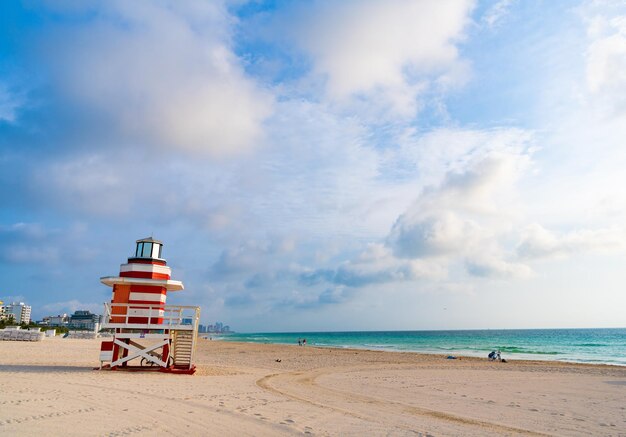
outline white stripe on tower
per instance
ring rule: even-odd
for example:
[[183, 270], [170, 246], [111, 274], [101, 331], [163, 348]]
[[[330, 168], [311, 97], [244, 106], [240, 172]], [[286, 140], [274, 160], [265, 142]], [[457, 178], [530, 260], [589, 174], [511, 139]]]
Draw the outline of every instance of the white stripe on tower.
[[128, 263], [120, 265], [120, 272], [145, 272], [162, 274], [171, 275], [171, 271], [170, 267], [166, 266], [151, 264]]
[[164, 303], [166, 300], [166, 295], [159, 292], [157, 293], [130, 292], [129, 297], [129, 301], [144, 301], [159, 302]]

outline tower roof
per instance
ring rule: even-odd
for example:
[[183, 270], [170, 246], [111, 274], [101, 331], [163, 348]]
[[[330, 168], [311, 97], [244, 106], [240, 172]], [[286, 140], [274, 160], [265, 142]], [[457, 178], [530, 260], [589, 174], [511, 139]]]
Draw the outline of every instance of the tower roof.
[[145, 242], [155, 243], [159, 244], [163, 244], [161, 241], [157, 240], [152, 237], [148, 237], [146, 238], [140, 239], [136, 241], [136, 243]]

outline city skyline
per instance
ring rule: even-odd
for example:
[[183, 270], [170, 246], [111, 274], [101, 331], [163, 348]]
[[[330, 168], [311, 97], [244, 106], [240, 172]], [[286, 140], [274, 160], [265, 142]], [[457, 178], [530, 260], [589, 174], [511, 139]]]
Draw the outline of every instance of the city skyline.
[[3, 2], [0, 21], [0, 291], [5, 302], [28, 302], [35, 318], [87, 309], [99, 315], [111, 292], [98, 278], [116, 274], [133, 252], [136, 240], [153, 235], [164, 243], [162, 255], [186, 291], [168, 295], [168, 305], [201, 305], [201, 320], [226, 320], [239, 332], [617, 327], [625, 325], [626, 187], [626, 6], [619, 1], [362, 1], [68, 2]]

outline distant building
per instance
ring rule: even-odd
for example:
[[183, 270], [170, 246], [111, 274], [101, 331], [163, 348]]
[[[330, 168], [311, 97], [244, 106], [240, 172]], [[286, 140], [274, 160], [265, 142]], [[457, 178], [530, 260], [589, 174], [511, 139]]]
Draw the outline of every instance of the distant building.
[[8, 305], [0, 305], [1, 309], [0, 312], [2, 316], [2, 319], [7, 320], [12, 316], [16, 324], [20, 324], [24, 323], [26, 324], [30, 323], [31, 315], [31, 306], [26, 304], [22, 302], [14, 302]]
[[231, 332], [229, 326], [225, 325], [221, 322], [217, 322], [213, 325], [199, 325], [199, 332], [202, 333], [226, 333]]
[[85, 329], [93, 331], [99, 331], [102, 320], [102, 316], [100, 315], [94, 314], [87, 310], [77, 310], [70, 317], [68, 327], [75, 329]]
[[66, 326], [68, 325], [70, 321], [70, 317], [66, 314], [65, 313], [61, 315], [51, 316], [44, 317], [41, 323], [42, 324], [50, 326]]

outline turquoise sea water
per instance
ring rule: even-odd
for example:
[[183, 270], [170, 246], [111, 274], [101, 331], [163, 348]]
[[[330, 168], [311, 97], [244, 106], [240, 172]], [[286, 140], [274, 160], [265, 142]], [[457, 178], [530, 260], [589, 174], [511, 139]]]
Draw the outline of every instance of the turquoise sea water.
[[544, 329], [522, 330], [481, 330], [347, 332], [266, 333], [231, 334], [218, 337], [222, 340], [260, 343], [297, 344], [299, 339], [305, 338], [308, 345], [323, 347], [348, 348], [394, 351], [407, 351], [459, 356], [471, 356], [486, 357], [491, 350], [500, 349], [503, 358], [512, 359], [551, 360], [590, 363], [599, 363], [626, 366], [626, 328], [614, 329]]

